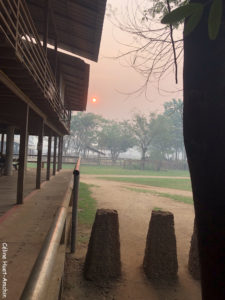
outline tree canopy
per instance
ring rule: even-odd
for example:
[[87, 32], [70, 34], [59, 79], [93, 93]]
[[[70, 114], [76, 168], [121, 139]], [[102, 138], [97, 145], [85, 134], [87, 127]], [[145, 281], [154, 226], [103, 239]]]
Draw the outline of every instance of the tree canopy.
[[64, 138], [64, 155], [69, 155], [73, 154], [85, 156], [93, 149], [110, 154], [113, 162], [117, 160], [121, 154], [132, 148], [136, 149], [141, 153], [142, 168], [145, 167], [146, 158], [160, 162], [163, 160], [177, 160], [185, 158], [182, 131], [182, 117], [183, 103], [181, 99], [174, 99], [164, 104], [164, 112], [158, 115], [154, 114], [145, 115], [136, 113], [131, 119], [121, 122], [113, 120], [107, 120], [98, 115], [90, 113], [79, 113], [72, 117], [71, 128], [71, 135]]

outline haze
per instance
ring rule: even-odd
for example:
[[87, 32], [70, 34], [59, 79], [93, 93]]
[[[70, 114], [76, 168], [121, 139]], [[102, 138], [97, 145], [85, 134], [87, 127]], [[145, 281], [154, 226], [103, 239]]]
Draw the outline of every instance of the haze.
[[[138, 89], [144, 82], [144, 78], [134, 70], [126, 64], [124, 59], [119, 61], [114, 59], [124, 48], [118, 41], [125, 43], [129, 41], [130, 38], [128, 34], [120, 31], [116, 27], [112, 25], [108, 17], [106, 15], [105, 17], [98, 63], [89, 62], [91, 66], [87, 111], [101, 115], [106, 118], [122, 120], [129, 118], [136, 112], [150, 113], [151, 112], [163, 112], [163, 104], [165, 101], [169, 101], [173, 98], [182, 98], [182, 69], [179, 70], [179, 81], [177, 86], [175, 83], [174, 74], [171, 74], [162, 80], [159, 91], [158, 86], [158, 82], [156, 81], [148, 87], [148, 92], [147, 97], [143, 94], [139, 95], [131, 93]], [[120, 0], [112, 0], [107, 3], [118, 8], [118, 15], [125, 10], [125, 3], [121, 4]], [[96, 104], [91, 101], [93, 97], [97, 98]]]

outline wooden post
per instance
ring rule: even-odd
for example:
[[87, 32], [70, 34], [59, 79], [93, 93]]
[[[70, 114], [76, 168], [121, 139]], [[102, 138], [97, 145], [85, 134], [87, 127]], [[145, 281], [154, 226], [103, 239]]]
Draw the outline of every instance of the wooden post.
[[12, 175], [12, 165], [13, 159], [14, 141], [14, 132], [15, 128], [13, 126], [9, 126], [8, 128], [7, 126], [7, 132], [6, 149], [6, 154], [5, 171], [5, 175], [10, 176]]
[[[54, 52], [55, 50], [55, 62], [54, 69], [55, 77], [57, 80], [58, 72], [57, 73], [58, 66], [58, 54], [57, 47], [58, 49], [57, 42], [57, 36], [55, 39]], [[58, 84], [58, 83], [56, 80], [57, 84]]]
[[25, 112], [25, 116], [23, 120], [23, 123], [20, 130], [20, 140], [19, 159], [18, 173], [17, 182], [17, 204], [23, 204], [24, 184], [25, 162], [26, 164], [26, 151], [28, 140], [28, 129], [29, 111], [29, 107], [30, 106], [26, 105]]
[[4, 148], [4, 133], [2, 133], [1, 136], [1, 149], [0, 153], [3, 154]]
[[57, 138], [55, 135], [54, 140], [54, 147], [53, 162], [53, 173], [51, 174], [55, 175], [56, 173], [56, 158], [57, 144]]
[[44, 25], [43, 30], [44, 28], [43, 33], [44, 33], [43, 38], [43, 46], [46, 54], [47, 52], [47, 46], [48, 36], [49, 20], [49, 9], [50, 1], [48, 0], [45, 1], [46, 3], [44, 7], [44, 22], [43, 27]]
[[58, 140], [58, 158], [57, 171], [61, 170], [60, 169], [60, 156], [61, 142], [61, 137], [59, 137]]
[[39, 130], [38, 141], [38, 145], [37, 164], [36, 181], [36, 189], [40, 189], [41, 181], [41, 171], [42, 155], [43, 137], [44, 126], [44, 122], [42, 118], [41, 120]]
[[63, 149], [63, 136], [61, 136], [60, 139], [61, 139], [60, 148], [60, 167], [59, 165], [61, 171], [62, 167], [62, 163]]
[[47, 165], [46, 176], [46, 180], [49, 180], [50, 179], [50, 175], [51, 159], [51, 145], [52, 139], [51, 134], [48, 138], [48, 148], [47, 161]]

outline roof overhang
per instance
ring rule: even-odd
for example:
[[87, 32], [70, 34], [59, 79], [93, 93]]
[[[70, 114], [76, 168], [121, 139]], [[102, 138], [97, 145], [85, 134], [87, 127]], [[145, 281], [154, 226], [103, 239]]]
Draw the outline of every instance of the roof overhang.
[[[58, 60], [58, 69], [60, 74], [62, 75], [65, 86], [64, 93], [64, 105], [67, 110], [74, 111], [82, 111], [86, 110], [88, 90], [89, 80], [89, 74], [90, 66], [80, 59], [63, 53], [61, 52], [57, 52]], [[54, 68], [55, 60], [55, 53], [52, 49], [48, 49], [48, 57], [51, 64]]]
[[[98, 60], [99, 49], [105, 12], [106, 0], [55, 0], [51, 2], [51, 14], [53, 21], [49, 24], [48, 37], [48, 43], [53, 44], [57, 34], [57, 42], [58, 48], [68, 51], [91, 60], [96, 61]], [[26, 0], [33, 19], [37, 28], [39, 35], [43, 36], [44, 30], [45, 18], [46, 0]]]

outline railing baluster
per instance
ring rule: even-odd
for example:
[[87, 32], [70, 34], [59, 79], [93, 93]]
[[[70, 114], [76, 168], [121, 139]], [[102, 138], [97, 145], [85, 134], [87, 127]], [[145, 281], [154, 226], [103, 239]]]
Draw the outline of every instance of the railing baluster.
[[[39, 86], [44, 96], [58, 116], [61, 121], [67, 126], [69, 118], [69, 115], [61, 101], [56, 81], [46, 55], [39, 39], [39, 37], [28, 8], [25, 1], [21, 0], [7, 0], [5, 4], [2, 0], [0, 3], [0, 18], [1, 22], [0, 29], [5, 35], [7, 39], [15, 50], [15, 52]], [[8, 7], [9, 4], [11, 14], [9, 14]]]
[[16, 46], [15, 44], [16, 50], [16, 54], [18, 51], [18, 47], [19, 31], [19, 27], [20, 11], [20, 6], [21, 0], [18, 0], [17, 5], [17, 11], [16, 18], [17, 16], [16, 21]]

